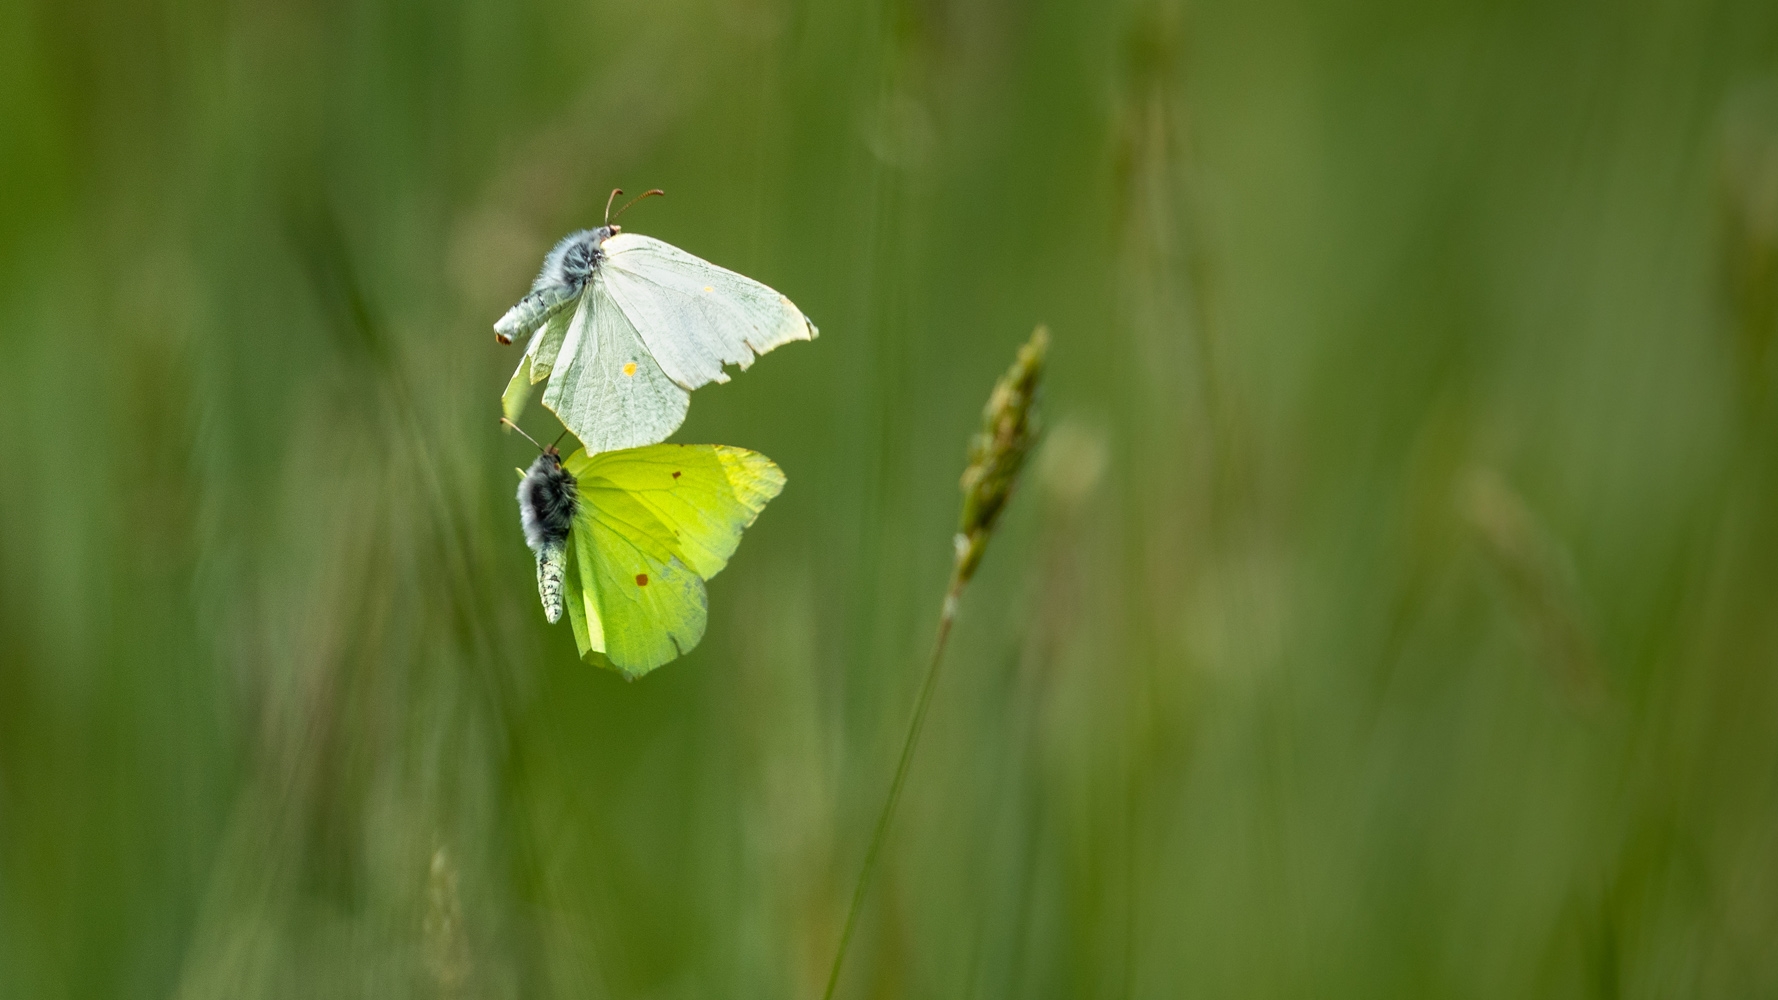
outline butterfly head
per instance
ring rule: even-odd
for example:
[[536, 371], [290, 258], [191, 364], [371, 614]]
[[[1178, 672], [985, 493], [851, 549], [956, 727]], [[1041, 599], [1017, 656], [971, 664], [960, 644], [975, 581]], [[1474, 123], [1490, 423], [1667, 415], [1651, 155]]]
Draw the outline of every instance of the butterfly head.
[[541, 449], [527, 470], [527, 475], [533, 477], [574, 478], [566, 471], [561, 453], [552, 445]]

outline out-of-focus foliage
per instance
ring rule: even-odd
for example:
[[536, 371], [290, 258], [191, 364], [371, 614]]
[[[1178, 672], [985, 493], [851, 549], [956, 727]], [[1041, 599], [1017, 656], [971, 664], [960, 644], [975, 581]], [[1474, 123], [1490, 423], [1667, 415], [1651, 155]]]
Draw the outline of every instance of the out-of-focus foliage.
[[[1050, 324], [1045, 440], [964, 605], [945, 677], [841, 990], [841, 997], [1758, 996], [1778, 990], [1778, 15], [1770, 0], [1676, 3], [1118, 2], [269, 3], [21, 2], [0, 10], [0, 997], [810, 997], [817, 993], [912, 701], [951, 558], [957, 479], [985, 389], [1035, 322]], [[579, 662], [568, 627], [544, 625], [511, 491], [530, 449], [494, 424], [515, 353], [490, 334], [556, 237], [592, 222], [615, 186], [667, 189], [624, 222], [788, 293], [824, 334], [698, 396], [678, 440], [732, 443], [772, 455], [790, 481], [711, 590], [709, 632], [696, 652], [633, 684]]]

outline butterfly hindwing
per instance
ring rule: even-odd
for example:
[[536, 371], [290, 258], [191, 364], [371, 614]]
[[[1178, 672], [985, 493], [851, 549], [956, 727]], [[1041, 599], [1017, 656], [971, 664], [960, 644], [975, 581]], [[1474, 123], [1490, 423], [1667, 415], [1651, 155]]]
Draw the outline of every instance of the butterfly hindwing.
[[[602, 288], [603, 278], [596, 278], [574, 311], [558, 353], [554, 356], [543, 402], [590, 451], [601, 452], [652, 444], [670, 435], [683, 420], [690, 399], [687, 392], [668, 378], [645, 347], [634, 326]], [[548, 326], [539, 347], [547, 344]]]
[[520, 363], [502, 396], [503, 413], [508, 420], [517, 422], [531, 395], [533, 386], [550, 375], [576, 311], [572, 308], [559, 310], [544, 323], [538, 326], [530, 339]]
[[[706, 598], [703, 581], [678, 558], [672, 532], [625, 492], [595, 477], [581, 479], [581, 509], [570, 537], [578, 565], [582, 607], [586, 622], [588, 646], [603, 654], [615, 668], [631, 676], [643, 674], [693, 648], [702, 637], [706, 622]], [[593, 622], [598, 621], [599, 642], [593, 644]]]
[[641, 675], [693, 648], [702, 637], [708, 616], [704, 581], [723, 569], [745, 530], [784, 484], [782, 472], [762, 454], [724, 446], [657, 445], [594, 455], [579, 450], [564, 465], [578, 480], [580, 504], [570, 536], [566, 594], [569, 614], [583, 658], [597, 652], [627, 676]]
[[578, 530], [572, 532], [566, 548], [564, 589], [565, 605], [580, 656], [591, 661], [605, 650], [603, 625], [592, 596], [595, 592], [592, 581], [583, 575], [582, 564], [590, 565], [590, 555], [586, 560], [580, 556]]

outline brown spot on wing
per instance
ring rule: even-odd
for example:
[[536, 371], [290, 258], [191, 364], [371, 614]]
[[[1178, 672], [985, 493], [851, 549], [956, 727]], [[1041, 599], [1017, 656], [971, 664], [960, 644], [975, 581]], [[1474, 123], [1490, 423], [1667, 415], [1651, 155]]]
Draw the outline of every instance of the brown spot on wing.
[[647, 574], [643, 573], [635, 576], [636, 584], [640, 587], [646, 586], [649, 581]]
[[681, 471], [675, 470], [672, 474], [672, 478], [677, 479], [681, 477]]

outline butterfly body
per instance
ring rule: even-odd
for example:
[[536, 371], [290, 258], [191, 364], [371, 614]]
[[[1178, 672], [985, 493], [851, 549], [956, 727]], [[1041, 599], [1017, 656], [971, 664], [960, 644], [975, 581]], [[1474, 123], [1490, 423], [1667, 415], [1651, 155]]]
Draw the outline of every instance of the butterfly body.
[[580, 504], [577, 479], [563, 467], [559, 454], [554, 448], [548, 448], [534, 461], [521, 480], [517, 495], [526, 542], [536, 556], [539, 593], [548, 621], [554, 624], [562, 615], [568, 539]]
[[517, 421], [537, 382], [547, 382], [541, 400], [592, 454], [655, 444], [669, 436], [684, 419], [691, 391], [707, 383], [729, 381], [725, 366], [749, 367], [756, 357], [792, 340], [813, 340], [819, 332], [787, 297], [760, 283], [710, 263], [661, 241], [609, 225], [568, 235], [549, 252], [531, 291], [494, 325], [501, 340], [528, 335], [527, 349], [502, 398], [506, 418]]

